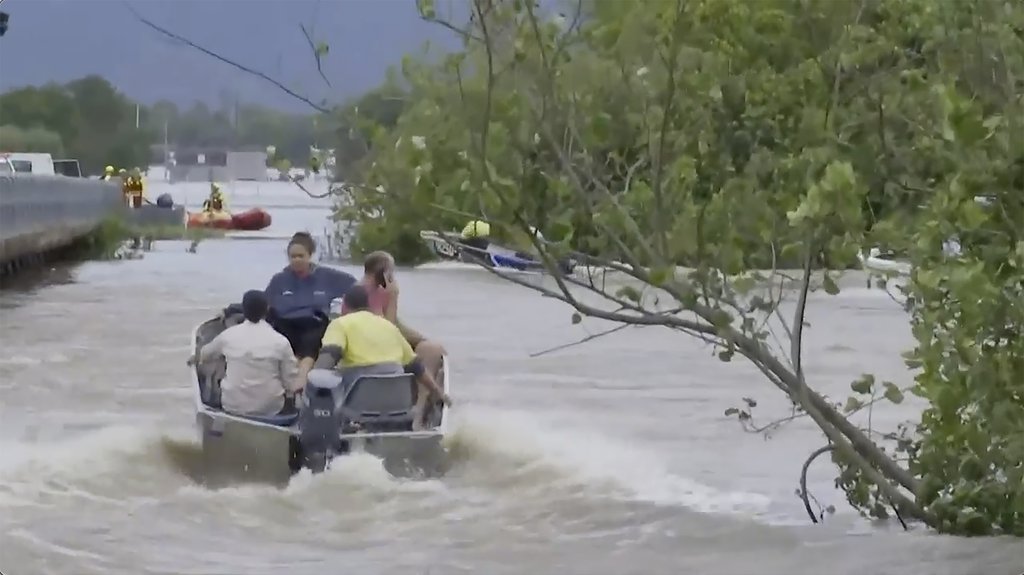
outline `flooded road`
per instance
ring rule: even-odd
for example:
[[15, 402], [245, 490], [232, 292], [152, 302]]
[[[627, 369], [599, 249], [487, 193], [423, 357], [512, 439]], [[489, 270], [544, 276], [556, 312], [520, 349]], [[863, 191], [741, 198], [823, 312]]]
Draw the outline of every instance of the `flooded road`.
[[[642, 574], [1017, 575], [1024, 567], [1024, 548], [1019, 540], [950, 538], [869, 525], [850, 512], [832, 485], [834, 471], [823, 458], [814, 466], [810, 484], [817, 498], [839, 509], [823, 526], [811, 526], [794, 492], [802, 459], [825, 440], [806, 422], [795, 422], [769, 439], [743, 432], [721, 413], [745, 396], [757, 399], [764, 418], [785, 415], [786, 401], [749, 366], [720, 363], [700, 342], [656, 328], [633, 329], [533, 359], [529, 354], [574, 340], [607, 327], [590, 319], [572, 326], [569, 309], [481, 271], [436, 267], [400, 272], [403, 318], [447, 346], [453, 361], [453, 470], [440, 480], [416, 481], [392, 479], [371, 456], [352, 456], [321, 476], [298, 475], [285, 490], [255, 485], [208, 490], [191, 480], [197, 458], [187, 359], [190, 329], [248, 289], [261, 287], [285, 262], [284, 241], [207, 240], [191, 255], [183, 242], [162, 242], [141, 261], [87, 263], [53, 275], [55, 282], [0, 293], [0, 571], [7, 575], [280, 575], [323, 575], [353, 571], [372, 574]], [[862, 370], [903, 384], [908, 380], [898, 354], [911, 343], [906, 318], [884, 294], [855, 287], [834, 298], [813, 298], [807, 356], [811, 381], [839, 398]], [[323, 230], [324, 211], [307, 206], [274, 211], [274, 233]], [[913, 405], [875, 409], [872, 425], [883, 429], [913, 415]]]

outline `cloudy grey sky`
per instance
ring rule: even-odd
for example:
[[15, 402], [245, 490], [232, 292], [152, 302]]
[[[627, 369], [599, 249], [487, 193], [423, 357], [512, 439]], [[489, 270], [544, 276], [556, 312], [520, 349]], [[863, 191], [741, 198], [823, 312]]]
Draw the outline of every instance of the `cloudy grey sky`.
[[[458, 45], [450, 32], [420, 20], [412, 0], [3, 0], [2, 9], [11, 15], [9, 31], [0, 41], [0, 90], [52, 81], [62, 82], [93, 73], [102, 74], [129, 96], [146, 103], [164, 99], [187, 105], [198, 98], [216, 106], [223, 94], [236, 93], [241, 100], [297, 111], [309, 110], [274, 87], [164, 37], [135, 20], [131, 7], [157, 24], [229, 58], [262, 71], [317, 102], [324, 98], [338, 102], [372, 88], [383, 80], [388, 66], [398, 64], [405, 53], [418, 53], [426, 40], [437, 49]], [[317, 75], [314, 59], [299, 24], [311, 29], [316, 40], [330, 44], [330, 53], [324, 62], [325, 73], [334, 87], [330, 90]]]

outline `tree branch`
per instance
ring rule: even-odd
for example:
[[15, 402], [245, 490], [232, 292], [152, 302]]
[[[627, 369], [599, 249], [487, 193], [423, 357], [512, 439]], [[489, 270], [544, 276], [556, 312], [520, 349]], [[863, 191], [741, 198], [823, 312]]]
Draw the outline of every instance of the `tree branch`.
[[315, 110], [324, 113], [330, 113], [331, 110], [314, 102], [289, 88], [279, 81], [262, 72], [239, 63], [221, 55], [163, 27], [142, 16], [131, 4], [125, 2], [126, 7], [140, 23], [171, 39], [186, 45], [236, 69], [261, 79], [273, 85], [293, 98], [306, 104]]
[[301, 22], [299, 26], [312, 52], [315, 61], [318, 74], [323, 80], [327, 86], [333, 88], [329, 80], [326, 76], [322, 68], [322, 56], [321, 51], [314, 42], [310, 32], [306, 28]]

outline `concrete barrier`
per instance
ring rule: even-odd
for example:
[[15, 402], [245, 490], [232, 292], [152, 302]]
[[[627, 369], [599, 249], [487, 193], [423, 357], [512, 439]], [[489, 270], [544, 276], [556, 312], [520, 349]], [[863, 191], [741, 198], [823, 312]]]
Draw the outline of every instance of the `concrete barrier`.
[[124, 217], [126, 222], [131, 226], [141, 228], [151, 227], [168, 228], [176, 226], [184, 227], [186, 223], [186, 214], [184, 206], [178, 205], [167, 208], [160, 207], [155, 205], [144, 205], [135, 209], [127, 210]]
[[97, 227], [104, 219], [125, 209], [121, 190], [118, 184], [96, 180], [59, 176], [25, 175], [0, 175], [0, 265], [5, 269], [13, 262], [42, 255], [70, 245]]

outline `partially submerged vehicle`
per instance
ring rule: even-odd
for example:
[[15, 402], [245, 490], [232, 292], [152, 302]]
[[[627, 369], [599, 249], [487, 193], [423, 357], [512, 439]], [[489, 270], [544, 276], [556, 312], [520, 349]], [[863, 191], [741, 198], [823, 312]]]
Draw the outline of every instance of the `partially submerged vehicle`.
[[[311, 371], [305, 390], [296, 401], [294, 413], [264, 417], [249, 417], [226, 412], [221, 408], [220, 383], [226, 372], [225, 359], [221, 357], [194, 367], [190, 384], [194, 392], [197, 424], [202, 446], [202, 480], [210, 485], [249, 481], [283, 484], [294, 474], [304, 469], [317, 473], [326, 470], [336, 458], [363, 451], [381, 459], [386, 469], [395, 476], [434, 476], [444, 471], [446, 452], [442, 442], [448, 427], [448, 410], [439, 404], [429, 406], [422, 425], [413, 426], [418, 414], [414, 413], [416, 386], [410, 374], [364, 376], [343, 388], [341, 374], [336, 370], [315, 369]], [[238, 315], [207, 320], [193, 331], [192, 346], [195, 353], [225, 329], [244, 320]], [[449, 362], [447, 357], [437, 382], [447, 391], [451, 389]]]
[[[442, 260], [470, 263], [504, 271], [544, 273], [546, 269], [543, 263], [531, 255], [489, 242], [485, 248], [467, 244], [459, 234], [425, 230], [420, 232], [420, 236], [436, 256]], [[564, 274], [571, 274], [576, 266], [576, 261], [568, 259], [559, 262], [560, 271]]]

